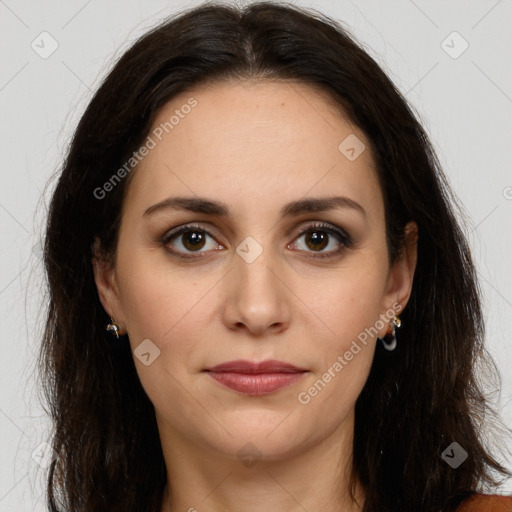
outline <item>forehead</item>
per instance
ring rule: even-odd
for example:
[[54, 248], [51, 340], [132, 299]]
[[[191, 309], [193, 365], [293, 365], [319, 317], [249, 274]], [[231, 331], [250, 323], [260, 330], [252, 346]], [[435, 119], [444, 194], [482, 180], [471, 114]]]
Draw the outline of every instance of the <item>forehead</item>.
[[362, 131], [351, 123], [329, 94], [319, 87], [294, 81], [259, 80], [258, 79], [216, 82], [190, 89], [176, 96], [161, 108], [153, 123], [149, 136], [153, 139], [154, 146], [138, 165], [128, 192], [135, 203], [161, 200], [174, 193], [215, 197], [234, 206], [238, 199], [268, 206], [275, 202], [276, 206], [305, 195], [321, 195], [339, 193], [367, 203], [375, 202], [378, 210], [380, 193], [369, 142]]

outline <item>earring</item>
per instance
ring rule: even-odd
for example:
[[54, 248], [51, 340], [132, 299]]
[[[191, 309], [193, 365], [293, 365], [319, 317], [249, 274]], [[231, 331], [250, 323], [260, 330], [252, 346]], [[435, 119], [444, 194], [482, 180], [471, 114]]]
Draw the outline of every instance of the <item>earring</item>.
[[379, 338], [383, 346], [386, 350], [391, 351], [395, 350], [397, 343], [395, 332], [395, 327], [401, 327], [401, 321], [398, 316], [394, 316], [390, 323], [388, 330], [383, 338]]
[[111, 317], [111, 323], [107, 324], [106, 329], [107, 332], [111, 332], [115, 336], [118, 341], [120, 336], [119, 332], [120, 330], [118, 325]]

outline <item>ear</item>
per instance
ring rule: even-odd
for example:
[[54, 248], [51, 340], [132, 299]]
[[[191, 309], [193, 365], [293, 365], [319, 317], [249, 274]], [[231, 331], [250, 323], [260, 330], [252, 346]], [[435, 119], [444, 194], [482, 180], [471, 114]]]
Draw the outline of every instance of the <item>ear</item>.
[[[405, 307], [410, 297], [412, 289], [413, 279], [417, 261], [417, 251], [418, 229], [416, 222], [410, 221], [405, 227], [405, 244], [399, 257], [389, 270], [388, 278], [384, 300], [384, 307], [388, 310], [391, 308], [396, 309], [398, 315]], [[397, 310], [396, 304], [397, 302], [401, 307]]]
[[92, 257], [91, 261], [93, 268], [94, 278], [100, 300], [105, 311], [119, 326], [119, 334], [125, 334], [125, 321], [121, 305], [120, 297], [115, 266], [114, 262], [107, 259], [101, 249], [100, 239], [96, 237], [92, 247]]

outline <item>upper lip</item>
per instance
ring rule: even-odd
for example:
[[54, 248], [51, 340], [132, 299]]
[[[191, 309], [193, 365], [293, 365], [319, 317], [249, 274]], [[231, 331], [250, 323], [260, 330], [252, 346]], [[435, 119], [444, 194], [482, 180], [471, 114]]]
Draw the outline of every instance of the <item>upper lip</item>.
[[236, 360], [227, 362], [205, 369], [205, 371], [240, 373], [256, 374], [267, 373], [286, 373], [305, 372], [306, 370], [285, 362], [276, 360], [266, 360], [258, 363], [246, 360]]

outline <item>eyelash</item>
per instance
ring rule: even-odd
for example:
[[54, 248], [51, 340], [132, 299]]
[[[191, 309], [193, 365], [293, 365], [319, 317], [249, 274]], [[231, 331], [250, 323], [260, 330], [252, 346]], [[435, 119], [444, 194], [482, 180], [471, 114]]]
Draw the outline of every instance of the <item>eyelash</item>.
[[[353, 241], [344, 231], [329, 224], [321, 222], [315, 222], [302, 229], [297, 236], [296, 239], [307, 233], [318, 231], [323, 231], [330, 235], [337, 237], [342, 245], [342, 247], [338, 249], [325, 252], [305, 251], [306, 252], [312, 252], [313, 256], [307, 257], [320, 258], [329, 258], [339, 254], [345, 249], [349, 248], [353, 245]], [[175, 249], [169, 247], [168, 244], [175, 238], [184, 233], [197, 231], [205, 234], [212, 238], [214, 238], [209, 232], [199, 225], [195, 224], [189, 224], [180, 227], [164, 235], [161, 240], [162, 245], [171, 253], [183, 259], [192, 259], [202, 257], [207, 251], [200, 251], [184, 253]], [[186, 253], [190, 255], [185, 256]]]

